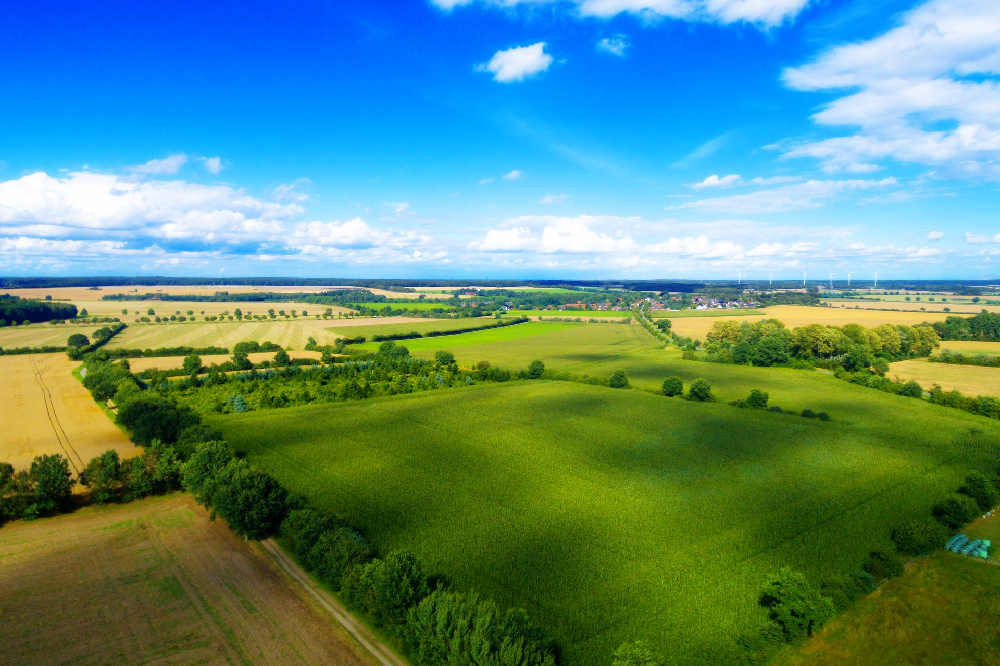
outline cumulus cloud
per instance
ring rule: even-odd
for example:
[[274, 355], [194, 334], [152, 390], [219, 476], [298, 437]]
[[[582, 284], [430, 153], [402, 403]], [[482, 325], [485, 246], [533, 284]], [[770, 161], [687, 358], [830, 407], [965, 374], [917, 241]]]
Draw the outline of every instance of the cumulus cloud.
[[515, 169], [506, 174], [502, 176], [502, 179], [508, 181], [515, 181], [520, 179], [523, 175], [521, 171]]
[[945, 235], [945, 232], [939, 231], [929, 231], [926, 237], [926, 240], [931, 241], [937, 241], [943, 239]]
[[540, 199], [538, 203], [544, 205], [552, 205], [564, 203], [570, 199], [570, 195], [566, 194], [561, 194], [557, 195], [547, 195]]
[[154, 159], [149, 161], [144, 164], [126, 167], [126, 170], [137, 175], [169, 175], [176, 174], [179, 170], [187, 161], [188, 157], [184, 154], [174, 154], [162, 159]]
[[784, 156], [819, 159], [827, 172], [865, 173], [880, 169], [879, 161], [890, 160], [934, 166], [943, 175], [1000, 178], [1000, 88], [994, 78], [1000, 73], [1000, 4], [994, 0], [931, 0], [904, 14], [898, 26], [872, 39], [831, 49], [808, 64], [784, 70], [784, 80], [790, 88], [805, 91], [849, 91], [813, 116], [819, 125], [858, 127], [855, 133], [794, 146]]
[[618, 34], [611, 37], [607, 37], [603, 38], [597, 42], [596, 47], [597, 51], [604, 52], [620, 57], [624, 57], [629, 46], [628, 38], [622, 34]]
[[893, 186], [897, 184], [896, 178], [886, 178], [881, 180], [811, 180], [804, 183], [792, 184], [746, 194], [712, 198], [683, 203], [669, 208], [694, 210], [698, 212], [715, 213], [758, 214], [783, 212], [822, 207], [822, 200], [832, 199], [847, 191], [866, 190]]
[[476, 66], [477, 71], [494, 73], [493, 80], [502, 83], [518, 82], [547, 70], [553, 61], [552, 56], [544, 52], [546, 42], [539, 42], [534, 44], [497, 51], [489, 61]]
[[202, 161], [206, 171], [214, 175], [220, 174], [222, 168], [221, 157], [203, 157], [198, 159]]
[[740, 183], [741, 177], [736, 174], [731, 174], [721, 178], [716, 174], [706, 177], [703, 181], [688, 185], [693, 189], [718, 188], [728, 188]]
[[[797, 16], [811, 0], [565, 0], [557, 4], [574, 7], [576, 16], [610, 18], [626, 12], [645, 19], [668, 18], [726, 24], [741, 22], [756, 24], [762, 27], [776, 26]], [[553, 0], [478, 0], [483, 4], [507, 6], [538, 4], [553, 4]], [[433, 4], [448, 12], [458, 6], [472, 4], [477, 0], [430, 0]]]
[[1000, 233], [993, 236], [978, 234], [967, 232], [965, 236], [966, 243], [971, 244], [987, 244], [1000, 243]]
[[493, 229], [488, 231], [482, 242], [470, 244], [471, 249], [487, 252], [515, 252], [536, 248], [537, 240], [532, 235], [529, 227], [516, 227], [508, 229]]

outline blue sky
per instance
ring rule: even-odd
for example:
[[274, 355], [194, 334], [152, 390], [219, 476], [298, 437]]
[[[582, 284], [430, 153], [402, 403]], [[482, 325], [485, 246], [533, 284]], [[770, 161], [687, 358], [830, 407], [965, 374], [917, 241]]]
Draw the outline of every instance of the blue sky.
[[429, 277], [733, 277], [847, 276], [984, 278], [1000, 276], [1000, 4], [992, 0], [845, 0], [415, 0], [408, 2], [97, 3], [8, 2], [0, 28], [0, 275], [150, 274]]

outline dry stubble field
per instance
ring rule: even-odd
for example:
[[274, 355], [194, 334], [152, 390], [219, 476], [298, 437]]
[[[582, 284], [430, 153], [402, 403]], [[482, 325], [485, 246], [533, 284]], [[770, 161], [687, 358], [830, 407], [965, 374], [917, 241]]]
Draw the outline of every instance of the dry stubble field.
[[101, 410], [81, 383], [71, 375], [79, 364], [68, 360], [64, 353], [8, 356], [0, 356], [0, 375], [3, 379], [4, 406], [0, 411], [0, 459], [12, 463], [17, 470], [28, 468], [34, 456], [45, 454], [60, 454], [69, 458], [72, 470], [78, 472], [91, 459], [109, 449], [115, 449], [123, 457], [133, 456], [138, 450]]
[[0, 533], [0, 663], [22, 666], [77, 665], [265, 664], [278, 666], [325, 664], [360, 666], [368, 664], [345, 631], [286, 580], [260, 546], [242, 541], [222, 521], [212, 522], [188, 494], [175, 494], [116, 506], [84, 508], [75, 513], [32, 522], [6, 525]]
[[917, 381], [925, 390], [929, 390], [935, 383], [946, 390], [956, 389], [967, 395], [1000, 395], [1000, 368], [930, 362], [926, 359], [921, 358], [891, 363], [887, 376], [900, 379], [904, 381], [911, 380]]

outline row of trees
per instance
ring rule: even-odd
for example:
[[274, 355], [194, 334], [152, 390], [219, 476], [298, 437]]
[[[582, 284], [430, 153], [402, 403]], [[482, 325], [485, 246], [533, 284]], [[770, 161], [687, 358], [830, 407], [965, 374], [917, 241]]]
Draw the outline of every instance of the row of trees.
[[42, 455], [34, 458], [29, 469], [16, 472], [10, 463], [0, 461], [0, 524], [9, 520], [20, 519], [32, 519], [65, 511], [70, 507], [70, 499], [73, 485], [68, 460], [61, 455]]
[[7, 294], [1, 294], [0, 302], [0, 328], [8, 323], [40, 323], [54, 320], [71, 319], [77, 316], [78, 311], [74, 304], [30, 299], [25, 299]]
[[993, 313], [985, 310], [981, 313], [970, 317], [949, 316], [942, 322], [936, 322], [932, 325], [942, 340], [961, 340], [1000, 341], [1000, 313]]

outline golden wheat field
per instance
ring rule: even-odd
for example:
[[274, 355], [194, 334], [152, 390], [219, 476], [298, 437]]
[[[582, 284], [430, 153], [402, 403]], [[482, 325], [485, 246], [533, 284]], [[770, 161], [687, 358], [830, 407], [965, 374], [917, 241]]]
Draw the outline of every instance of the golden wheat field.
[[0, 348], [6, 348], [52, 346], [65, 346], [70, 335], [80, 333], [91, 337], [93, 332], [103, 325], [89, 324], [85, 325], [75, 324], [51, 325], [47, 324], [36, 324], [28, 326], [8, 326], [0, 329]]
[[65, 456], [70, 460], [72, 471], [78, 473], [89, 460], [109, 449], [114, 449], [123, 457], [130, 457], [139, 451], [94, 402], [90, 394], [71, 373], [80, 364], [68, 360], [63, 353], [8, 356], [0, 356], [0, 375], [3, 379], [5, 407], [0, 412], [0, 459], [11, 463], [17, 469], [26, 469], [36, 455], [57, 454]]
[[941, 350], [946, 349], [968, 355], [985, 354], [991, 356], [1000, 355], [1000, 342], [957, 341], [940, 341]]
[[[943, 303], [938, 300], [929, 303], [925, 299], [920, 302], [899, 300], [863, 301], [852, 299], [822, 299], [833, 307], [847, 309], [888, 309], [912, 312], [918, 312], [922, 311], [947, 314], [977, 314], [984, 310], [995, 312], [1000, 311], [1000, 306], [976, 304], [966, 301], [954, 301], [949, 300]], [[950, 312], [944, 312], [944, 308], [949, 308]]]
[[942, 363], [932, 363], [923, 358], [890, 363], [890, 370], [886, 376], [900, 379], [904, 381], [913, 380], [917, 382], [926, 390], [937, 384], [946, 390], [956, 389], [967, 395], [1000, 395], [1000, 368], [996, 368]]
[[[164, 370], [178, 369], [183, 367], [184, 356], [173, 356], [169, 357], [138, 358], [129, 359], [131, 371], [137, 373], [153, 368]], [[232, 359], [231, 355], [201, 355], [202, 364], [207, 368], [214, 364], [221, 364]], [[273, 359], [274, 352], [260, 352], [248, 354], [249, 360], [254, 363], [259, 363], [263, 361]], [[296, 351], [291, 354], [292, 358], [300, 358], [321, 359], [321, 352], [311, 351]]]

